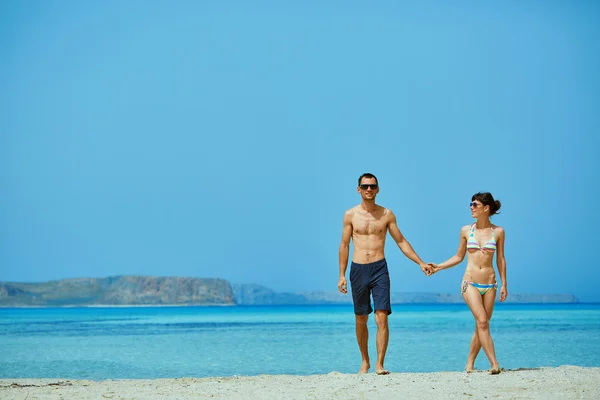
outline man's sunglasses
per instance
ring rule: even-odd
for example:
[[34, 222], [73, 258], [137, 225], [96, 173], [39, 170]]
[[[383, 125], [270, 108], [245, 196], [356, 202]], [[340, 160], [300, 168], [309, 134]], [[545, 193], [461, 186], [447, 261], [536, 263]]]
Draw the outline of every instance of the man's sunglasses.
[[366, 190], [370, 188], [370, 189], [374, 190], [378, 188], [378, 184], [360, 184], [359, 186], [361, 190]]
[[481, 203], [472, 202], [470, 204], [469, 202], [469, 207], [477, 208], [480, 204]]

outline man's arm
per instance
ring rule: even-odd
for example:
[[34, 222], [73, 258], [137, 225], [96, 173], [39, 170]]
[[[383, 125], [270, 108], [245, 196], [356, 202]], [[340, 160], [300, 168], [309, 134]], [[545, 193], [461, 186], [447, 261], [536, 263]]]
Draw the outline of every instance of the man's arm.
[[396, 218], [393, 212], [389, 210], [390, 214], [390, 218], [388, 227], [390, 234], [395, 241], [402, 252], [408, 258], [419, 265], [421, 269], [426, 275], [430, 275], [431, 271], [431, 266], [423, 262], [419, 256], [416, 253], [409, 242], [405, 238], [398, 227], [397, 224]]
[[347, 269], [347, 265], [349, 257], [349, 248], [350, 242], [352, 235], [352, 217], [353, 213], [352, 210], [348, 210], [344, 215], [342, 235], [341, 243], [339, 249], [339, 267], [340, 275], [339, 279], [338, 286], [339, 291], [345, 294], [347, 293], [347, 283], [345, 275]]

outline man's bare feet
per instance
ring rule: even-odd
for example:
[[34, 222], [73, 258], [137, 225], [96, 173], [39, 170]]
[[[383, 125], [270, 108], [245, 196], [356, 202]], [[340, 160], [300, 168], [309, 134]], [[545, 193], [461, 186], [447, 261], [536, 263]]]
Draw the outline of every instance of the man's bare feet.
[[364, 374], [368, 373], [368, 372], [370, 368], [370, 363], [365, 361], [364, 360], [361, 366], [361, 368], [358, 373], [359, 374]]
[[391, 373], [382, 366], [384, 365], [376, 365], [376, 367], [375, 371], [377, 375], [387, 375]]

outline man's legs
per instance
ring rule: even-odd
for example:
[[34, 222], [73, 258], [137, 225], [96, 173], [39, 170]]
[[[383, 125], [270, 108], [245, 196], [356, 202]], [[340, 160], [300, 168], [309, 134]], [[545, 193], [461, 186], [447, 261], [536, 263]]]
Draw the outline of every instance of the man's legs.
[[351, 266], [350, 277], [356, 322], [356, 336], [362, 358], [362, 364], [359, 373], [367, 373], [370, 367], [370, 361], [368, 351], [368, 326], [367, 328], [368, 315], [373, 311], [370, 302], [370, 292], [369, 288], [370, 274], [370, 267], [352, 262]]
[[377, 353], [376, 373], [381, 374], [385, 374], [390, 373], [384, 369], [384, 361], [389, 339], [388, 318], [388, 310], [375, 310], [375, 316], [378, 329], [376, 339]]
[[384, 369], [384, 361], [387, 349], [389, 339], [388, 316], [391, 312], [390, 289], [390, 280], [386, 261], [384, 259], [373, 268], [372, 290], [375, 312], [376, 323], [378, 328], [376, 341], [377, 351], [377, 361], [375, 370], [378, 375], [386, 375], [390, 372]]
[[368, 326], [367, 328], [368, 315], [355, 315], [356, 319], [356, 334], [357, 340], [361, 354], [362, 358], [361, 370], [360, 368], [359, 373], [367, 373], [370, 367], [370, 361], [368, 351]]

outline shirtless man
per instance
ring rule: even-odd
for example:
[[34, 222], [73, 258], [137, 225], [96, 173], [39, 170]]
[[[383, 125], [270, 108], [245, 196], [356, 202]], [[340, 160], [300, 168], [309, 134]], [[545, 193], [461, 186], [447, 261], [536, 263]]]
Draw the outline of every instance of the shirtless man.
[[397, 225], [396, 218], [392, 211], [376, 204], [375, 198], [379, 191], [378, 180], [373, 174], [365, 173], [359, 177], [357, 190], [362, 199], [362, 203], [345, 212], [343, 223], [342, 241], [339, 250], [339, 263], [340, 275], [338, 286], [340, 292], [347, 294], [347, 282], [345, 276], [349, 255], [350, 240], [353, 239], [354, 247], [350, 275], [351, 286], [356, 320], [356, 335], [362, 358], [362, 363], [359, 373], [367, 373], [370, 367], [370, 361], [368, 351], [368, 330], [367, 326], [368, 316], [373, 310], [370, 303], [370, 295], [372, 294], [375, 311], [375, 318], [378, 329], [376, 338], [377, 358], [375, 370], [378, 375], [386, 375], [390, 373], [384, 367], [384, 360], [389, 338], [388, 323], [388, 315], [391, 314], [389, 274], [384, 254], [385, 241], [388, 230], [402, 252], [411, 260], [418, 264], [426, 275], [431, 275], [431, 266], [422, 261], [402, 234]]

